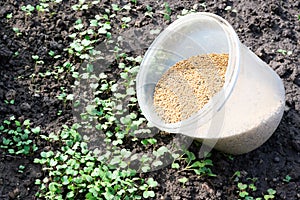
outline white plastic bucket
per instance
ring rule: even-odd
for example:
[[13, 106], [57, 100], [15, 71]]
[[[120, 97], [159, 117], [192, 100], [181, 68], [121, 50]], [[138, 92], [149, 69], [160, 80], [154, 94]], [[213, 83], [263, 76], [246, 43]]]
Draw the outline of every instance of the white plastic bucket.
[[[172, 133], [180, 133], [203, 141], [207, 144], [223, 152], [234, 154], [240, 154], [249, 152], [263, 144], [272, 134], [278, 126], [283, 114], [285, 102], [285, 93], [282, 81], [278, 75], [264, 62], [240, 42], [237, 35], [231, 25], [224, 19], [216, 15], [205, 12], [190, 14], [180, 18], [167, 27], [156, 39], [149, 48], [145, 55], [137, 77], [137, 98], [142, 112], [148, 121], [161, 130]], [[206, 105], [195, 114], [188, 118], [176, 123], [166, 123], [157, 114], [153, 102], [154, 89], [157, 83], [165, 72], [178, 61], [200, 54], [209, 54], [211, 53], [225, 53], [229, 54], [229, 58], [227, 70], [225, 76], [225, 83], [221, 91], [214, 96]]]

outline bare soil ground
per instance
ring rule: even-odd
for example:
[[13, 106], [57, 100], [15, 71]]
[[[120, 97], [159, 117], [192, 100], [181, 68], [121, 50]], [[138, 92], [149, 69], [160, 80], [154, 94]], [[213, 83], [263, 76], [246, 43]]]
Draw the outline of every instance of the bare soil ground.
[[[267, 189], [272, 188], [277, 191], [276, 199], [284, 199], [293, 200], [300, 199], [300, 42], [300, 21], [297, 17], [300, 13], [300, 2], [295, 0], [286, 0], [282, 1], [272, 0], [267, 1], [263, 0], [236, 1], [222, 0], [206, 1], [205, 6], [201, 6], [202, 1], [188, 0], [190, 1], [168, 1], [172, 12], [171, 21], [175, 20], [177, 15], [181, 13], [183, 9], [192, 9], [194, 4], [198, 3], [197, 11], [203, 11], [215, 13], [229, 21], [236, 31], [241, 41], [274, 69], [284, 81], [286, 92], [286, 107], [282, 121], [274, 134], [264, 145], [252, 152], [239, 156], [230, 156], [216, 151], [212, 152], [213, 165], [212, 170], [218, 176], [214, 177], [200, 177], [189, 171], [178, 172], [170, 167], [148, 174], [140, 174], [144, 177], [148, 176], [155, 177], [160, 184], [155, 190], [157, 199], [238, 199], [237, 179], [234, 175], [238, 170], [241, 174], [239, 181], [251, 184], [251, 179], [256, 178], [257, 191], [253, 192], [253, 196], [260, 196], [266, 193]], [[61, 80], [42, 78], [31, 79], [30, 74], [51, 70], [44, 67], [57, 64], [48, 54], [51, 49], [62, 56], [59, 62], [63, 63], [68, 56], [63, 50], [71, 40], [68, 36], [74, 29], [73, 25], [77, 17], [87, 17], [98, 10], [79, 11], [75, 13], [70, 7], [75, 1], [64, 0], [60, 5], [55, 7], [57, 13], [52, 16], [47, 15], [41, 16], [36, 15], [25, 16], [20, 6], [29, 4], [36, 5], [38, 0], [17, 1], [13, 0], [2, 0], [0, 6], [0, 122], [12, 115], [16, 116], [19, 120], [30, 119], [34, 126], [41, 126], [43, 134], [60, 129], [62, 124], [72, 124], [72, 110], [71, 105], [62, 103], [56, 97], [63, 86], [68, 91], [74, 80], [67, 75]], [[40, 151], [49, 148], [47, 143], [36, 140], [41, 149], [33, 155], [27, 156], [12, 156], [0, 149], [0, 200], [13, 199], [36, 199], [35, 194], [39, 189], [34, 183], [35, 179], [43, 176], [41, 168], [33, 163], [33, 159], [38, 156]], [[170, 23], [164, 19], [161, 13], [164, 9], [162, 0], [147, 0], [136, 3], [135, 11], [129, 13], [133, 19], [128, 30], [137, 31], [144, 27], [143, 35], [136, 34], [138, 40], [143, 41], [144, 47], [133, 53], [137, 55], [145, 53], [147, 46], [154, 40], [155, 35], [150, 34], [150, 30], [162, 29]], [[46, 65], [36, 67], [31, 55], [39, 55]], [[113, 2], [117, 4], [124, 5], [127, 1], [107, 1], [103, 0], [99, 6], [99, 10]], [[146, 5], [150, 5], [153, 9], [153, 18], [145, 17]], [[190, 181], [183, 185], [176, 181], [182, 177], [188, 177]], [[190, 149], [197, 155], [197, 143], [193, 143]], [[17, 36], [12, 27], [18, 27], [23, 35]], [[20, 164], [27, 166], [22, 174], [18, 172]], [[10, 13], [14, 14], [12, 20], [5, 17]], [[4, 101], [14, 99], [14, 104], [8, 104]], [[288, 175], [292, 178], [288, 181], [284, 178]], [[280, 49], [291, 53], [277, 52]], [[114, 23], [119, 23], [118, 17]], [[37, 89], [41, 93], [34, 93]]]

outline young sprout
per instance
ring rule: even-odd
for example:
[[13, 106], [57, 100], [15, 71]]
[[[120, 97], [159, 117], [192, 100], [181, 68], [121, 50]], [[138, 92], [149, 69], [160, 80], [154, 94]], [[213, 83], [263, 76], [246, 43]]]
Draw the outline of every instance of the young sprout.
[[171, 17], [170, 16], [172, 12], [170, 7], [168, 3], [166, 1], [164, 5], [165, 7], [164, 16], [165, 20], [166, 20], [170, 21], [171, 19]]
[[22, 11], [26, 12], [26, 15], [31, 15], [34, 10], [35, 10], [34, 6], [33, 6], [29, 4], [26, 6], [22, 6], [21, 9]]
[[151, 6], [149, 5], [146, 6], [147, 11], [145, 12], [145, 16], [149, 16], [149, 17], [153, 18], [153, 11], [151, 10], [153, 10]]
[[13, 15], [14, 14], [10, 13], [6, 15], [7, 20], [8, 19], [11, 19]]
[[288, 55], [288, 56], [292, 54], [293, 52], [292, 51], [288, 51], [283, 49], [278, 49], [277, 52], [280, 53], [284, 55]]
[[23, 35], [22, 34], [19, 29], [20, 28], [14, 27], [13, 26], [13, 30], [17, 36]]
[[52, 57], [56, 56], [55, 55], [55, 52], [51, 50], [47, 53]]
[[123, 22], [122, 27], [123, 28], [127, 28], [128, 27], [128, 23], [131, 21], [131, 17], [124, 17], [120, 20]]

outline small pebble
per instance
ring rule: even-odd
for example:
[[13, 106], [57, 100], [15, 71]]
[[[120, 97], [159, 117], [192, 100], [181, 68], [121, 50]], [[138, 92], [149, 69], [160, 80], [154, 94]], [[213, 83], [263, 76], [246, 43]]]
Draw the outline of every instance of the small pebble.
[[273, 160], [275, 163], [279, 163], [280, 162], [280, 158], [276, 156], [276, 158], [275, 156]]
[[20, 109], [24, 111], [27, 111], [31, 109], [31, 106], [26, 102], [25, 102], [20, 105]]

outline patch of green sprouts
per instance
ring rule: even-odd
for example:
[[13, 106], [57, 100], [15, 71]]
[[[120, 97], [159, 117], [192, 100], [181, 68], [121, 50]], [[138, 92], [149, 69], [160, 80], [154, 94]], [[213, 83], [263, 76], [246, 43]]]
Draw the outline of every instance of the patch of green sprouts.
[[5, 149], [9, 154], [16, 155], [29, 155], [38, 150], [38, 148], [36, 144], [34, 144], [32, 138], [40, 133], [40, 127], [31, 128], [30, 125], [30, 121], [25, 119], [22, 123], [13, 116], [12, 116], [8, 119], [3, 121], [1, 126], [0, 124], [0, 134], [2, 141], [0, 141], [0, 147], [1, 149]]

